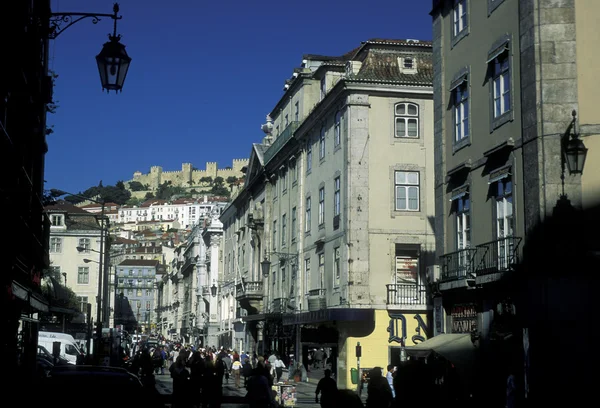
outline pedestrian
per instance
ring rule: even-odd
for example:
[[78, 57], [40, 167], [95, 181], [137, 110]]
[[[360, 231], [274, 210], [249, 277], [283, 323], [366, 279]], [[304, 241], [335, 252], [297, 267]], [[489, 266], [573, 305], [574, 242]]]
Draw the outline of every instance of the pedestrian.
[[366, 408], [389, 408], [393, 400], [391, 387], [387, 380], [383, 376], [383, 369], [380, 367], [376, 367], [370, 370], [367, 391], [368, 394], [366, 404]]
[[321, 394], [321, 398], [320, 402], [321, 408], [330, 408], [336, 404], [336, 395], [338, 390], [336, 381], [331, 377], [331, 370], [327, 369], [324, 372], [324, 377], [320, 379], [317, 385], [315, 392], [315, 402], [319, 404], [319, 394]]
[[277, 355], [276, 358], [274, 365], [275, 369], [276, 381], [278, 384], [281, 380], [283, 369], [286, 368], [286, 367], [284, 363], [281, 359], [279, 355]]
[[237, 358], [234, 357], [234, 361], [232, 364], [231, 369], [234, 379], [236, 389], [241, 387], [240, 381], [242, 365], [239, 360], [239, 357]]
[[394, 376], [394, 375], [396, 371], [396, 367], [391, 364], [387, 366], [386, 380], [387, 380], [392, 392], [392, 398], [395, 399], [395, 392], [393, 384]]
[[189, 399], [189, 380], [190, 374], [186, 367], [185, 360], [185, 356], [181, 354], [170, 368], [170, 373], [173, 380], [173, 406], [176, 408], [182, 408], [190, 406], [191, 397]]
[[242, 366], [242, 374], [244, 378], [244, 387], [247, 387], [247, 383], [248, 379], [252, 374], [253, 369], [249, 358], [246, 358], [243, 363]]
[[264, 364], [264, 362], [259, 359], [249, 378], [248, 377], [246, 399], [248, 402], [250, 408], [269, 408], [274, 407], [278, 404], [275, 401], [268, 375], [268, 371]]

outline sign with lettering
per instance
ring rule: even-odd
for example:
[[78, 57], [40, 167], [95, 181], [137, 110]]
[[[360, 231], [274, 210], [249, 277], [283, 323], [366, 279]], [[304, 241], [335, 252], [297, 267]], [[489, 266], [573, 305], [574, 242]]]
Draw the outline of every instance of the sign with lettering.
[[452, 333], [470, 333], [477, 330], [477, 312], [476, 307], [474, 303], [469, 303], [465, 304], [457, 304], [452, 307], [450, 315], [452, 319]]

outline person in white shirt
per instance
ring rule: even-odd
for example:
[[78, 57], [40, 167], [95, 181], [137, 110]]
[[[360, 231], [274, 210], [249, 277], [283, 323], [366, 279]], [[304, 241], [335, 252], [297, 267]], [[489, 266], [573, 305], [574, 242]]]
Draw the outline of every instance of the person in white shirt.
[[279, 355], [277, 355], [276, 358], [274, 365], [275, 369], [276, 377], [276, 382], [280, 382], [282, 376], [283, 370], [286, 367], [284, 363], [281, 359]]
[[393, 377], [395, 370], [396, 372], [396, 367], [392, 365], [388, 365], [387, 368], [386, 378], [391, 389], [392, 395], [392, 396], [395, 400], [395, 390], [393, 384]]

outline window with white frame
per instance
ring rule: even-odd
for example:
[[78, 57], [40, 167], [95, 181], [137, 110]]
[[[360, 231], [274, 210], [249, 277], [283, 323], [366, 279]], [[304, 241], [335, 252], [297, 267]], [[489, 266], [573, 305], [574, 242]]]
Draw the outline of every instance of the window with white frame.
[[54, 226], [63, 226], [63, 215], [53, 215], [50, 217], [51, 221], [51, 225]]
[[468, 82], [464, 81], [454, 89], [453, 93], [454, 101], [454, 116], [455, 124], [454, 128], [455, 138], [455, 143], [460, 142], [468, 138], [469, 136], [469, 99]]
[[150, 310], [151, 306], [151, 302], [150, 301], [146, 301], [146, 310]]
[[287, 219], [287, 214], [283, 214], [281, 220], [281, 244], [282, 248], [286, 246], [286, 239]]
[[419, 136], [418, 128], [419, 116], [419, 109], [418, 105], [411, 103], [399, 103], [395, 105], [395, 138], [418, 138]]
[[291, 241], [292, 243], [296, 241], [297, 229], [297, 208], [293, 206], [292, 210], [291, 227]]
[[312, 167], [312, 141], [309, 137], [309, 140], [307, 140], [306, 147], [306, 163], [307, 173], [311, 171]]
[[396, 211], [419, 211], [419, 204], [420, 176], [419, 172], [411, 171], [395, 171], [395, 207]]
[[142, 289], [137, 289], [136, 292], [136, 296], [141, 297], [143, 292]]
[[79, 284], [89, 284], [89, 267], [78, 267], [78, 271], [77, 282]]
[[90, 251], [90, 239], [86, 238], [80, 238], [78, 242], [78, 252], [80, 248], [82, 253], [89, 253]]
[[470, 198], [468, 192], [455, 200], [454, 199], [456, 222], [456, 250], [462, 250], [471, 247], [470, 204]]
[[311, 272], [311, 262], [310, 258], [306, 258], [304, 261], [304, 270], [305, 288], [305, 293], [309, 293], [308, 292], [311, 288], [311, 282], [310, 278]]
[[277, 221], [273, 221], [272, 226], [272, 237], [273, 235], [272, 242], [272, 249], [275, 250], [276, 250], [277, 237]]
[[321, 160], [325, 158], [326, 136], [325, 128], [326, 127], [322, 126], [320, 131], [319, 148], [319, 159]]
[[341, 185], [340, 178], [339, 176], [334, 179], [334, 216], [339, 216], [341, 212], [341, 194], [340, 189]]
[[287, 190], [287, 172], [285, 168], [281, 168], [283, 169], [280, 169], [280, 183], [282, 194]]
[[321, 253], [317, 256], [319, 256], [319, 283], [319, 288], [321, 289], [325, 289], [325, 257], [324, 253]]
[[495, 201], [496, 205], [495, 209], [496, 225], [496, 239], [498, 242], [498, 267], [505, 270], [513, 263], [512, 258], [514, 250], [514, 241], [512, 238], [514, 234], [514, 215], [513, 208], [512, 177], [507, 172], [505, 177], [499, 180], [495, 184]]
[[54, 253], [58, 253], [62, 252], [62, 238], [61, 238], [54, 237], [50, 239], [50, 252]]
[[326, 76], [323, 76], [325, 77], [321, 78], [320, 85], [320, 100], [324, 99], [325, 96], [327, 91], [326, 84]]
[[341, 112], [337, 111], [335, 115], [334, 124], [334, 147], [338, 147], [341, 143]]
[[307, 197], [306, 200], [305, 220], [305, 232], [310, 232], [311, 228], [311, 197]]
[[80, 312], [84, 314], [88, 313], [87, 312], [88, 297], [86, 296], [77, 296], [77, 301], [79, 304]]
[[511, 84], [510, 77], [509, 54], [506, 50], [491, 61], [493, 65], [493, 112], [494, 118], [498, 118], [511, 110]]
[[325, 220], [325, 189], [326, 188], [322, 187], [319, 190], [319, 208], [318, 221], [318, 225], [321, 226], [324, 224]]
[[453, 36], [456, 37], [460, 35], [463, 31], [467, 29], [467, 0], [454, 0], [453, 13]]
[[297, 182], [298, 178], [298, 168], [296, 159], [295, 159], [290, 162], [290, 168], [292, 179], [292, 184]]
[[333, 258], [334, 264], [334, 285], [335, 287], [339, 287], [340, 283], [340, 278], [341, 274], [340, 267], [340, 247], [335, 247], [337, 248], [334, 248]]

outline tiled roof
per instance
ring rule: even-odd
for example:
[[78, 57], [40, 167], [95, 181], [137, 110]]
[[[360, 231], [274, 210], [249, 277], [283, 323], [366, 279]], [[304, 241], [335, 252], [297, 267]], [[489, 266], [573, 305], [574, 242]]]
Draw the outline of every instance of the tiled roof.
[[79, 214], [87, 214], [91, 215], [94, 214], [74, 205], [67, 201], [63, 200], [59, 200], [52, 204], [47, 206], [43, 209], [49, 213], [58, 213]]
[[168, 203], [168, 201], [161, 199], [150, 199], [144, 202], [145, 203], [140, 204], [140, 207], [149, 207], [152, 205], [163, 205]]
[[114, 239], [113, 244], [135, 244], [139, 242], [139, 241], [134, 240], [125, 238], [123, 237], [117, 237], [115, 238]]
[[[371, 48], [367, 52], [360, 70], [357, 74], [349, 79], [350, 81], [369, 82], [393, 82], [401, 84], [411, 84], [416, 85], [431, 86], [433, 81], [433, 69], [432, 56], [431, 52], [420, 52], [416, 49], [414, 53], [409, 53], [401, 49], [385, 49]], [[417, 71], [415, 74], [402, 73], [399, 60], [400, 56], [409, 56], [415, 58]]]
[[119, 266], [157, 266], [161, 263], [157, 260], [144, 259], [137, 260], [139, 259], [126, 259], [119, 264]]

